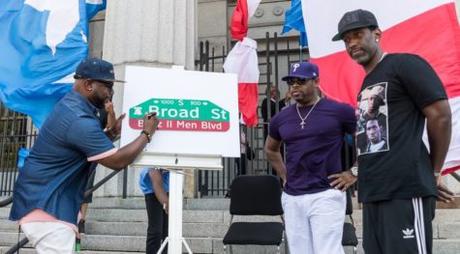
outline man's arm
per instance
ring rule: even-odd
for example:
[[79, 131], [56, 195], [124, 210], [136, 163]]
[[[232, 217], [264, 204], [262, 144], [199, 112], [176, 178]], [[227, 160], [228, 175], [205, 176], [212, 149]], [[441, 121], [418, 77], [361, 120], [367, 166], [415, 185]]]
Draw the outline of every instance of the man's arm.
[[162, 174], [160, 170], [149, 170], [149, 175], [154, 191], [156, 197], [159, 202], [163, 205], [163, 209], [164, 209], [166, 213], [168, 213], [169, 201], [168, 195], [167, 194], [163, 187], [163, 179]]
[[447, 100], [439, 100], [423, 108], [423, 113], [427, 120], [427, 130], [430, 149], [430, 156], [435, 175], [438, 188], [438, 198], [440, 201], [447, 202], [453, 200], [453, 194], [442, 182], [440, 173], [442, 169], [449, 146], [451, 137], [451, 112], [449, 104]]
[[[121, 148], [114, 154], [102, 159], [98, 160], [97, 163], [101, 164], [109, 168], [116, 170], [120, 170], [126, 167], [132, 163], [135, 159], [142, 151], [147, 143], [150, 142], [149, 138], [144, 134], [140, 134], [136, 139], [127, 145]], [[159, 122], [158, 118], [154, 115], [150, 116], [150, 118], [147, 114], [144, 118], [144, 131], [148, 133], [152, 137], [156, 130]]]
[[281, 141], [279, 141], [269, 136], [268, 136], [265, 143], [265, 151], [268, 160], [272, 166], [276, 171], [278, 175], [282, 180], [283, 186], [285, 185], [286, 181], [286, 167], [282, 159], [282, 156], [280, 151], [281, 145]]
[[352, 170], [351, 168], [340, 173], [334, 174], [328, 176], [328, 179], [335, 179], [329, 184], [334, 188], [343, 191], [345, 191], [357, 181], [357, 177], [353, 175]]
[[423, 108], [423, 113], [427, 120], [427, 129], [430, 148], [430, 155], [433, 168], [436, 173], [440, 172], [443, 166], [446, 155], [449, 147], [451, 136], [451, 113], [448, 101], [446, 100], [439, 100]]

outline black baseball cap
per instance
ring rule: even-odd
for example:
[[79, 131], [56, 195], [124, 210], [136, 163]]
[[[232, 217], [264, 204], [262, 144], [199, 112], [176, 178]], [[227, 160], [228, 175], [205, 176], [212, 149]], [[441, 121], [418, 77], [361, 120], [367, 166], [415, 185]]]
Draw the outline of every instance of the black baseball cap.
[[349, 31], [360, 28], [373, 27], [377, 28], [378, 24], [374, 14], [369, 11], [361, 9], [350, 11], [345, 13], [339, 22], [338, 27], [338, 33], [332, 39], [332, 41], [338, 41], [342, 39], [344, 34]]
[[76, 79], [89, 79], [103, 82], [107, 86], [112, 87], [114, 82], [118, 82], [125, 83], [125, 81], [115, 79], [114, 73], [114, 69], [112, 63], [106, 61], [98, 58], [88, 58], [81, 61], [76, 70], [74, 77]]

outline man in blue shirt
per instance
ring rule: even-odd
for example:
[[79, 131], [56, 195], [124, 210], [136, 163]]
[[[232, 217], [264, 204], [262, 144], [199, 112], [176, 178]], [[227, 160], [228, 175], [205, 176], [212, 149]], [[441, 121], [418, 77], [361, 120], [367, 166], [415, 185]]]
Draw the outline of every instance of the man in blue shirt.
[[[10, 220], [18, 220], [23, 231], [39, 254], [46, 253], [73, 253], [78, 211], [82, 202], [84, 192], [89, 173], [87, 169], [89, 163], [95, 162], [116, 170], [122, 169], [133, 162], [150, 140], [158, 125], [158, 120], [155, 115], [148, 115], [144, 117], [144, 128], [139, 137], [127, 145], [119, 149], [115, 148], [111, 141], [103, 131], [97, 116], [97, 108], [103, 108], [105, 103], [113, 93], [113, 82], [120, 82], [114, 78], [113, 64], [103, 60], [94, 58], [83, 60], [77, 68], [73, 90], [57, 103], [53, 111], [43, 125], [32, 150], [18, 176], [13, 195], [13, 203], [10, 214]], [[124, 114], [117, 121], [116, 128], [110, 132], [115, 135], [120, 132], [120, 124]]]

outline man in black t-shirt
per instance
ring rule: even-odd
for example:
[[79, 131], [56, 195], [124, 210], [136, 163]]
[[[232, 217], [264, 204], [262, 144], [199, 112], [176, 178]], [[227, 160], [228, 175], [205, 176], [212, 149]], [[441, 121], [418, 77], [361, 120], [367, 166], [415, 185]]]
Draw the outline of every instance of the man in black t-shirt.
[[[385, 54], [378, 44], [382, 34], [374, 14], [364, 10], [354, 10], [344, 14], [338, 25], [338, 33], [332, 40], [343, 40], [350, 57], [363, 67], [366, 73], [358, 98], [358, 112], [373, 111], [380, 124], [382, 134], [386, 139], [385, 147], [373, 150], [358, 151], [359, 172], [358, 177], [358, 198], [363, 204], [363, 246], [366, 253], [382, 254], [432, 253], [432, 221], [434, 217], [436, 196], [441, 201], [449, 202], [452, 198], [452, 194], [442, 183], [440, 173], [449, 145], [451, 134], [451, 114], [445, 91], [439, 78], [429, 64], [419, 56], [411, 54]], [[366, 121], [358, 121], [357, 143], [365, 137]], [[430, 153], [422, 141], [425, 121], [426, 120], [429, 139]], [[370, 104], [373, 91], [380, 97], [381, 102], [378, 108]]]

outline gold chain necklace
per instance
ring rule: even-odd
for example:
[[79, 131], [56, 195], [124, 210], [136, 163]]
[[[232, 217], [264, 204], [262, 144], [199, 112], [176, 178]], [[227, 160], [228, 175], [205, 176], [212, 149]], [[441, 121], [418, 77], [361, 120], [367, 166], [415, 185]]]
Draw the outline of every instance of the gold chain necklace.
[[318, 98], [316, 102], [314, 103], [312, 107], [308, 112], [305, 117], [302, 117], [300, 112], [298, 104], [296, 104], [296, 107], [297, 113], [301, 121], [300, 123], [301, 129], [305, 129], [304, 128], [306, 124], [306, 121], [309, 116], [317, 104], [320, 100], [322, 98]]

